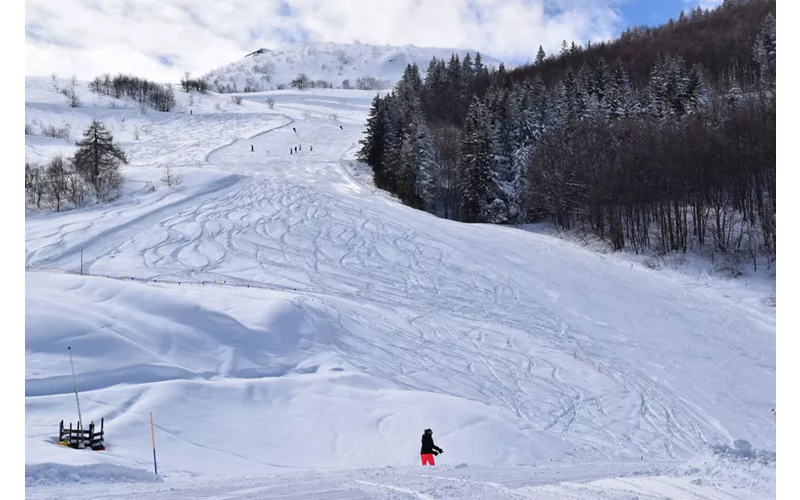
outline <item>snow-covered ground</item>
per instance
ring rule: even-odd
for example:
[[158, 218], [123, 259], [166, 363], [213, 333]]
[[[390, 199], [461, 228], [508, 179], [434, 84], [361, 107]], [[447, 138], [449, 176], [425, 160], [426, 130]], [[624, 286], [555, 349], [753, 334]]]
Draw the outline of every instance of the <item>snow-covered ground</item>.
[[[304, 74], [312, 81], [323, 80], [330, 83], [335, 88], [343, 88], [343, 80], [348, 80], [351, 87], [356, 88], [357, 78], [371, 77], [392, 85], [398, 81], [408, 65], [416, 63], [423, 73], [433, 57], [449, 61], [454, 53], [462, 60], [468, 53], [474, 62], [477, 52], [474, 50], [447, 48], [419, 47], [411, 45], [401, 46], [333, 43], [296, 43], [272, 49], [263, 49], [247, 55], [240, 60], [210, 72], [203, 76], [218, 89], [228, 92], [264, 91], [277, 89], [279, 85], [288, 86], [299, 74]], [[501, 61], [481, 53], [483, 66], [499, 68]]]
[[[71, 151], [84, 126], [95, 116], [108, 124], [130, 156], [122, 197], [113, 203], [59, 213], [29, 213], [26, 219], [26, 475], [28, 498], [632, 498], [772, 498], [775, 493], [775, 310], [764, 306], [775, 287], [746, 288], [742, 281], [696, 280], [599, 253], [551, 236], [504, 227], [459, 224], [405, 207], [375, 187], [352, 162], [374, 92], [337, 90], [281, 91], [251, 94], [237, 107], [224, 95], [189, 96], [178, 91], [179, 110], [162, 114], [93, 96], [79, 84], [83, 107], [71, 109], [45, 78], [26, 78], [27, 121], [71, 124], [72, 141], [26, 135], [26, 154], [31, 161]], [[67, 346], [71, 347], [84, 422], [105, 418], [107, 451], [76, 451], [55, 445], [59, 420], [77, 422]], [[437, 444], [446, 450], [433, 470], [417, 467], [420, 433], [431, 426]], [[160, 478], [153, 477], [149, 412], [154, 414]], [[158, 181], [165, 164], [183, 176], [183, 184], [169, 188]], [[136, 140], [131, 126], [148, 130]]]

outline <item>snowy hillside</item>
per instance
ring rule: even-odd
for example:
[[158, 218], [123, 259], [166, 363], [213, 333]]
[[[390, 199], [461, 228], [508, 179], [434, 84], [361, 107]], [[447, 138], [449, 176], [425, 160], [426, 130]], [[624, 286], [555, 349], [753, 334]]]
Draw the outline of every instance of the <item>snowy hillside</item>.
[[[775, 497], [775, 310], [763, 305], [762, 289], [729, 282], [696, 281], [593, 252], [554, 237], [503, 227], [454, 223], [408, 208], [375, 187], [353, 159], [374, 92], [338, 89], [252, 93], [238, 106], [222, 94], [188, 96], [177, 88], [177, 112], [158, 113], [90, 94], [82, 82], [77, 86], [83, 105], [72, 109], [46, 78], [26, 78], [26, 119], [37, 135], [44, 125], [69, 126], [69, 140], [26, 134], [26, 157], [34, 162], [74, 150], [74, 142], [92, 117], [106, 122], [129, 156], [122, 196], [112, 203], [62, 212], [32, 211], [26, 217], [26, 492], [27, 498], [602, 498], [758, 498]], [[57, 446], [58, 421], [78, 422], [67, 347], [72, 351], [84, 422], [105, 418], [107, 450], [95, 452]], [[419, 469], [420, 433], [429, 426], [443, 450], [434, 469]], [[153, 477], [149, 413], [154, 414], [160, 478]], [[183, 176], [183, 184], [169, 187], [158, 181], [166, 164]]]
[[[233, 63], [208, 73], [205, 77], [219, 90], [227, 92], [243, 92], [278, 89], [280, 85], [288, 86], [299, 74], [304, 74], [312, 81], [323, 80], [330, 83], [334, 88], [342, 88], [346, 79], [355, 90], [358, 78], [371, 77], [384, 82], [384, 88], [393, 85], [402, 75], [407, 65], [416, 63], [423, 73], [433, 57], [448, 60], [455, 52], [461, 60], [468, 53], [474, 61], [477, 52], [473, 50], [403, 46], [379, 46], [356, 44], [324, 43], [307, 43], [290, 45], [274, 49], [260, 49]], [[499, 67], [500, 61], [481, 54], [482, 64], [488, 67]]]

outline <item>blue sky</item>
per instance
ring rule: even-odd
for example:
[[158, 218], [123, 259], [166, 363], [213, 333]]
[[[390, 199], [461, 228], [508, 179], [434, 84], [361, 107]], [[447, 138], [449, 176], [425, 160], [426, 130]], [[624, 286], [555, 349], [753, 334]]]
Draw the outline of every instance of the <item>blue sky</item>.
[[677, 19], [679, 14], [682, 9], [688, 14], [690, 10], [699, 4], [709, 6], [714, 2], [687, 2], [683, 0], [625, 0], [619, 4], [618, 9], [621, 15], [621, 29], [633, 25], [645, 25], [652, 26], [666, 23], [670, 17]]

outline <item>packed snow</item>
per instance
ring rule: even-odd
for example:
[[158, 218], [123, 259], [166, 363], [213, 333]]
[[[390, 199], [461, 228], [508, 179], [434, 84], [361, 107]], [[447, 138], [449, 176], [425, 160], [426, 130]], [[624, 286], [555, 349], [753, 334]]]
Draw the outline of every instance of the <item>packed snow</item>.
[[[374, 92], [338, 89], [252, 93], [238, 106], [221, 94], [189, 96], [176, 87], [179, 108], [164, 114], [89, 93], [84, 82], [77, 83], [83, 106], [71, 109], [46, 77], [26, 77], [26, 120], [37, 134], [42, 124], [69, 125], [70, 140], [26, 134], [26, 159], [40, 162], [57, 153], [71, 154], [84, 127], [95, 117], [105, 122], [130, 157], [124, 188], [116, 202], [61, 212], [29, 211], [26, 218], [26, 492], [28, 498], [625, 498], [773, 498], [775, 494], [775, 311], [763, 303], [774, 294], [774, 282], [750, 288], [741, 281], [717, 279], [701, 282], [588, 249], [549, 235], [505, 227], [455, 223], [406, 207], [374, 186], [354, 157]], [[72, 351], [83, 422], [105, 420], [106, 451], [74, 450], [57, 445], [58, 421], [78, 422], [68, 348]], [[420, 434], [428, 426], [444, 451], [432, 469], [419, 466]], [[167, 164], [183, 177], [181, 185], [168, 187], [158, 180]], [[153, 412], [159, 475], [154, 475], [149, 413]]]
[[[246, 55], [242, 59], [212, 71], [203, 76], [217, 89], [232, 92], [264, 91], [277, 89], [282, 85], [287, 87], [302, 73], [312, 81], [324, 80], [335, 88], [342, 88], [345, 80], [355, 89], [359, 78], [372, 77], [383, 83], [384, 88], [391, 86], [398, 81], [409, 64], [417, 64], [423, 72], [433, 58], [449, 60], [454, 53], [462, 60], [468, 53], [474, 61], [478, 51], [467, 49], [380, 45], [329, 43], [296, 43], [272, 49], [263, 48]], [[500, 66], [501, 61], [481, 53], [482, 65], [491, 68]]]

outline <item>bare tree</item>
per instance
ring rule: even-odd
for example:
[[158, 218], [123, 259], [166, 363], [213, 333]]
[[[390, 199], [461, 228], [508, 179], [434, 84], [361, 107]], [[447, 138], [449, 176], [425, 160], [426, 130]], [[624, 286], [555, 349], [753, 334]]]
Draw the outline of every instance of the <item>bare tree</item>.
[[81, 101], [78, 96], [76, 92], [77, 76], [73, 74], [70, 80], [68, 85], [62, 89], [62, 93], [66, 96], [68, 100], [69, 106], [75, 108], [81, 106]]
[[310, 79], [304, 73], [300, 73], [291, 83], [290, 86], [300, 90], [304, 90], [308, 87], [310, 83]]
[[460, 156], [460, 145], [462, 141], [462, 130], [457, 126], [438, 123], [432, 125], [430, 129], [436, 148], [436, 162], [440, 165], [438, 182], [439, 190], [438, 198], [442, 201], [443, 216], [446, 218], [459, 220], [460, 194], [458, 179], [458, 167]]
[[174, 173], [172, 168], [170, 164], [167, 164], [164, 168], [164, 172], [161, 179], [167, 186], [174, 186], [179, 185], [182, 181], [182, 177], [178, 174]]
[[60, 211], [65, 200], [68, 194], [68, 166], [63, 157], [59, 155], [52, 159], [45, 172], [45, 192], [51, 205], [53, 205], [56, 211]]
[[41, 208], [41, 202], [45, 192], [45, 180], [44, 169], [40, 164], [25, 163], [25, 179], [26, 201], [27, 205], [34, 206], [37, 208]]

